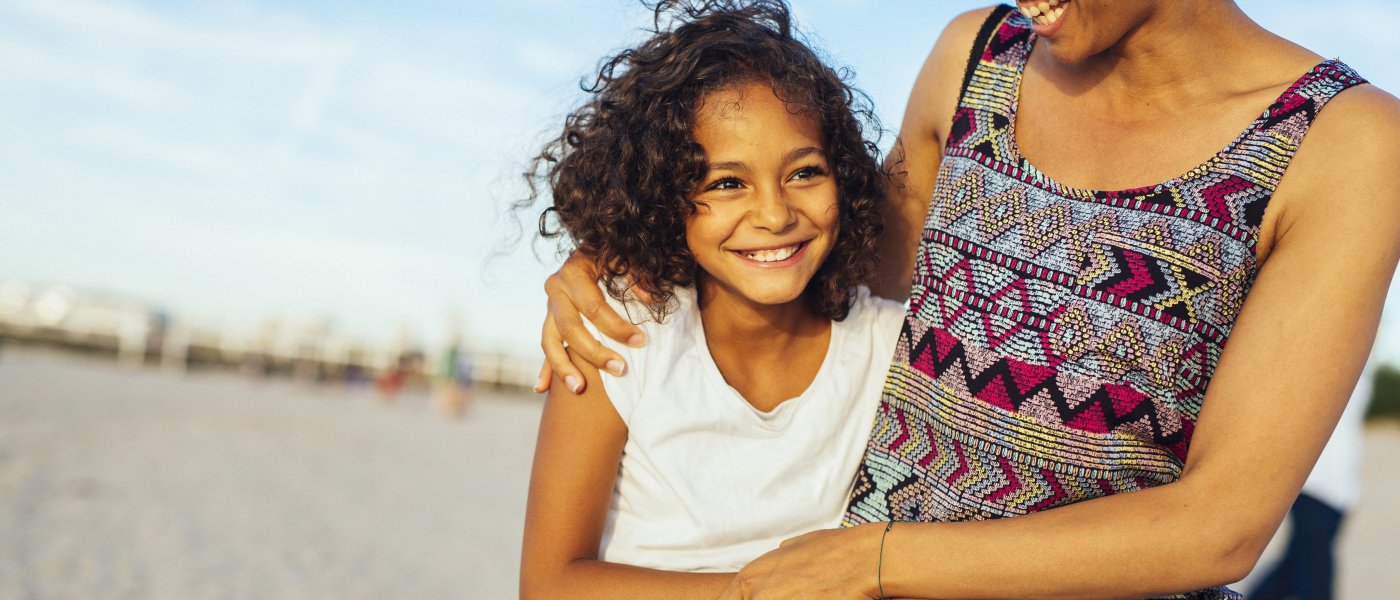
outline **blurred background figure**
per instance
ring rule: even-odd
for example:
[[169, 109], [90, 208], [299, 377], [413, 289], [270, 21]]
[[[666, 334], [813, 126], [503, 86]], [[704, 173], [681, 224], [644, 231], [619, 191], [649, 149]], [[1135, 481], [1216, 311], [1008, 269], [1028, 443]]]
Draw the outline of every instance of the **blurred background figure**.
[[[1364, 417], [1372, 400], [1375, 380], [1375, 359], [1374, 353], [1364, 370], [1339, 422], [1289, 513], [1285, 552], [1249, 594], [1250, 600], [1331, 600], [1335, 595], [1337, 563], [1336, 556], [1337, 540], [1347, 515], [1361, 498], [1364, 425]], [[1258, 570], [1270, 569], [1262, 563]]]
[[469, 408], [472, 400], [473, 368], [472, 354], [465, 349], [464, 341], [467, 337], [464, 332], [465, 326], [462, 313], [455, 307], [448, 310], [445, 317], [446, 327], [446, 344], [437, 352], [433, 371], [432, 394], [436, 408], [441, 415], [450, 418], [461, 418]]
[[464, 415], [472, 399], [471, 380], [471, 365], [466, 355], [461, 349], [461, 341], [455, 335], [447, 348], [440, 352], [434, 369], [432, 394], [438, 411], [449, 418], [459, 418]]

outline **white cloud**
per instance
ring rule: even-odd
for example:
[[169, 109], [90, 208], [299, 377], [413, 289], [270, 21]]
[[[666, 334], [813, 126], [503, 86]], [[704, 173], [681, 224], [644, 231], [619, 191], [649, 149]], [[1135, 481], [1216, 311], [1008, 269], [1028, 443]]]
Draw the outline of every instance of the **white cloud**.
[[6, 58], [0, 62], [0, 89], [14, 90], [36, 85], [60, 87], [71, 93], [92, 93], [127, 105], [148, 107], [173, 105], [190, 99], [179, 87], [122, 67], [95, 69], [79, 60], [16, 40], [0, 37], [0, 55]]
[[166, 137], [154, 134], [147, 129], [109, 122], [94, 122], [74, 127], [69, 133], [71, 141], [76, 145], [92, 149], [105, 151], [134, 159], [150, 161], [186, 173], [198, 173], [207, 176], [226, 175], [234, 168], [235, 160], [208, 145], [177, 138]]
[[286, 14], [247, 13], [242, 21], [235, 23], [197, 22], [164, 15], [137, 5], [119, 1], [61, 0], [12, 0], [3, 6], [13, 15], [76, 37], [120, 43], [124, 48], [135, 50], [176, 51], [191, 57], [235, 57], [246, 60], [297, 65], [342, 53], [344, 42], [325, 31]]

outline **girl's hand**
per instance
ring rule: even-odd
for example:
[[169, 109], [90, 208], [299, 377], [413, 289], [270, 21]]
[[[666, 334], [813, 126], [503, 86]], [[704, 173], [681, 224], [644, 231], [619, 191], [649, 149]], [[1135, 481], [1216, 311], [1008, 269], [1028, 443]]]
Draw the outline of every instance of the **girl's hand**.
[[548, 314], [543, 326], [541, 346], [546, 360], [535, 388], [536, 393], [548, 391], [554, 373], [558, 374], [572, 392], [581, 393], [586, 387], [585, 379], [570, 359], [568, 348], [578, 357], [599, 369], [618, 376], [625, 372], [626, 365], [622, 357], [593, 338], [583, 323], [584, 317], [606, 336], [634, 347], [641, 347], [646, 341], [641, 330], [618, 315], [607, 302], [598, 284], [599, 276], [593, 260], [575, 252], [544, 285], [548, 298]]
[[865, 600], [878, 599], [877, 572], [883, 523], [873, 523], [852, 528], [821, 530], [784, 541], [778, 549], [768, 552], [747, 565], [733, 578], [728, 589], [720, 596], [721, 600], [767, 600], [815, 598]]

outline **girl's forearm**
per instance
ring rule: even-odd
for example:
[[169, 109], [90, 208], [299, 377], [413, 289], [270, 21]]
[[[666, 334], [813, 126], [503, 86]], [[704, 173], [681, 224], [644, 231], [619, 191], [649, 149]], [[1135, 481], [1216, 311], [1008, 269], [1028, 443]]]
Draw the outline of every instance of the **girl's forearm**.
[[522, 600], [550, 600], [560, 598], [587, 600], [653, 600], [657, 598], [684, 600], [712, 600], [720, 595], [733, 578], [734, 573], [687, 573], [658, 570], [588, 559], [579, 559], [570, 563], [551, 576], [533, 581], [522, 587]]

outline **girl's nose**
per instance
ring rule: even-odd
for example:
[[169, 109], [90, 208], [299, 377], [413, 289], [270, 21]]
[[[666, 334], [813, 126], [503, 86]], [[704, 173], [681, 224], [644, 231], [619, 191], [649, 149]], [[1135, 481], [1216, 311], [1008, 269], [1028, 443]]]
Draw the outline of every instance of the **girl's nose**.
[[785, 231], [796, 223], [796, 213], [792, 208], [790, 200], [782, 189], [768, 191], [757, 196], [758, 203], [750, 212], [750, 221], [754, 226], [778, 233]]

